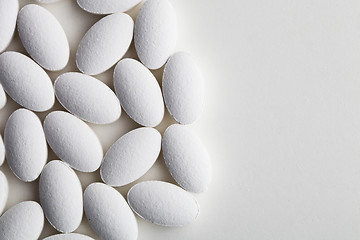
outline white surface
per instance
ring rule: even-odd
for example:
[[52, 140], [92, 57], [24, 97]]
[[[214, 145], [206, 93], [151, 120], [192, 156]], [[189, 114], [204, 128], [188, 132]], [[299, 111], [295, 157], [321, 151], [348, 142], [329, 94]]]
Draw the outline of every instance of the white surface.
[[7, 98], [4, 90], [1, 84], [0, 85], [0, 109], [2, 109], [5, 105], [7, 101]]
[[108, 14], [127, 11], [135, 6], [141, 2], [141, 0], [120, 0], [122, 1], [116, 0], [77, 0], [78, 5], [83, 9], [86, 11], [96, 14]]
[[42, 240], [93, 240], [93, 238], [91, 238], [85, 235], [75, 233], [71, 233], [69, 234], [58, 234], [48, 237], [45, 239]]
[[19, 8], [19, 1], [17, 0], [10, 1], [6, 0], [0, 0], [0, 37], [1, 35], [0, 42], [0, 52], [2, 52], [10, 43], [12, 39], [15, 30], [16, 24], [17, 15]]
[[0, 171], [0, 214], [2, 214], [6, 204], [8, 198], [8, 194], [9, 190], [8, 182], [6, 177], [2, 171]]
[[[196, 123], [190, 126], [201, 138], [209, 151], [214, 170], [212, 184], [207, 192], [195, 195], [201, 207], [201, 213], [196, 221], [184, 228], [165, 228], [156, 226], [137, 218], [139, 225], [139, 240], [172, 240], [195, 239], [290, 240], [358, 240], [360, 236], [360, 156], [360, 57], [360, 1], [318, 0], [287, 1], [283, 0], [223, 1], [185, 0], [179, 1], [171, 0], [177, 15], [179, 26], [177, 50], [185, 50], [193, 55], [204, 75], [206, 91], [204, 112]], [[64, 0], [44, 6], [58, 18], [67, 33], [71, 48], [71, 59], [65, 71], [76, 71], [74, 58], [77, 46], [84, 33], [101, 17], [89, 14], [79, 8], [74, 0]], [[105, 151], [123, 134], [138, 126], [124, 113], [117, 122], [106, 126], [91, 125], [99, 136]], [[15, 178], [5, 163], [1, 168], [7, 176], [11, 186], [7, 208], [23, 200], [38, 200], [37, 183], [24, 184]], [[161, 156], [153, 168], [140, 180], [171, 180]], [[0, 129], [3, 134], [6, 119], [17, 106], [10, 98], [7, 106], [0, 111]], [[77, 172], [84, 188], [92, 181], [101, 181], [99, 174], [86, 174]], [[99, 239], [84, 220], [77, 231]], [[174, 122], [166, 112], [166, 116], [158, 128], [162, 134], [169, 124]], [[112, 87], [112, 70], [97, 77]], [[8, 49], [24, 51], [16, 35], [14, 41]], [[46, 223], [43, 237], [57, 233]], [[125, 196], [130, 186], [116, 188]], [[127, 57], [136, 57], [133, 44]], [[50, 73], [53, 81], [60, 73]], [[160, 80], [162, 71], [156, 71], [155, 75]], [[134, 18], [137, 8], [129, 12]], [[62, 109], [58, 102], [53, 109]], [[51, 153], [48, 159], [56, 159], [55, 155]], [[22, 0], [21, 6], [32, 1]], [[38, 116], [44, 119], [46, 112]]]

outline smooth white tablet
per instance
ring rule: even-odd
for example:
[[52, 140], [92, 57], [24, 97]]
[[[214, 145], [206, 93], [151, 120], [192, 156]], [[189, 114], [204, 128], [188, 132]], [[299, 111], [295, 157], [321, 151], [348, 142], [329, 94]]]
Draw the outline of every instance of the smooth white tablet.
[[7, 121], [4, 133], [4, 138], [7, 162], [16, 177], [25, 182], [32, 182], [38, 178], [47, 161], [48, 153], [47, 145], [41, 121], [34, 113], [26, 109], [19, 109], [13, 112]]
[[200, 211], [199, 206], [195, 198], [186, 191], [175, 185], [166, 182], [158, 181], [148, 181], [144, 182], [141, 182], [133, 186], [129, 191], [127, 195], [127, 199], [130, 206], [138, 215], [146, 220], [159, 225], [173, 227], [177, 227], [186, 225], [195, 220], [198, 216]]
[[18, 0], [0, 0], [0, 48], [0, 52], [4, 51], [7, 48], [11, 41], [15, 30], [16, 25], [16, 21], [19, 9], [19, 4]]
[[185, 124], [191, 124], [198, 118], [202, 110], [204, 98], [204, 81], [201, 73], [195, 62], [190, 54], [183, 52], [177, 52], [169, 58], [165, 66], [162, 81], [162, 87], [165, 103], [169, 112], [178, 123]]
[[0, 85], [0, 109], [1, 109], [6, 105], [7, 99], [6, 95], [3, 88], [1, 84]]
[[20, 38], [24, 47], [31, 57], [40, 65], [44, 68], [51, 71], [57, 71], [63, 69], [68, 63], [70, 51], [69, 48], [69, 44], [65, 32], [60, 24], [53, 14], [41, 6], [34, 4], [28, 4], [20, 10], [17, 21], [17, 26]]
[[121, 108], [120, 103], [114, 92], [105, 84], [96, 78], [84, 74], [73, 72], [69, 72], [61, 75], [57, 78], [54, 85], [56, 97], [64, 108], [76, 116], [88, 122], [99, 124], [107, 124], [116, 121], [121, 116]]
[[197, 193], [206, 191], [211, 180], [212, 171], [211, 164], [208, 153], [198, 136], [185, 126], [177, 124], [174, 124], [167, 128], [163, 136], [162, 145], [163, 154], [165, 162], [171, 174], [178, 184], [188, 191]]
[[68, 234], [61, 234], [53, 235], [43, 239], [44, 240], [94, 240], [94, 239], [85, 235], [76, 233], [70, 233]]
[[134, 41], [137, 54], [143, 64], [150, 69], [157, 69], [163, 66], [175, 48], [177, 35], [177, 22], [175, 12], [172, 6], [168, 0], [148, 0], [141, 8], [136, 19], [134, 33]]
[[138, 226], [134, 215], [126, 201], [118, 191], [108, 185], [101, 183], [93, 183], [87, 187], [84, 193], [84, 210], [91, 227], [99, 235], [101, 239], [114, 240], [136, 240], [138, 235]]
[[107, 184], [113, 186], [122, 186], [130, 183], [138, 179], [146, 173], [152, 166], [158, 157], [161, 149], [161, 135], [156, 129], [144, 127], [133, 130], [118, 139], [110, 148], [105, 155], [100, 171], [102, 180]]
[[17, 204], [5, 212], [0, 218], [0, 239], [9, 240], [34, 240], [38, 239], [42, 231], [44, 224], [44, 216], [43, 211], [41, 207], [37, 202], [31, 201], [26, 201]]
[[108, 14], [127, 11], [134, 7], [142, 1], [140, 0], [77, 0], [78, 5], [84, 10], [91, 13], [98, 14]]
[[115, 91], [125, 112], [136, 122], [144, 126], [151, 127], [155, 127], [162, 121], [164, 114], [164, 105], [160, 87], [154, 75], [143, 65], [134, 59], [127, 58], [122, 60], [116, 65], [113, 76]]
[[77, 229], [82, 219], [83, 213], [83, 206], [82, 189], [81, 184], [75, 172], [64, 162], [57, 160], [53, 160], [45, 166], [41, 174], [39, 184], [39, 188], [40, 202], [43, 208], [46, 217], [53, 227], [60, 232], [67, 233], [71, 232]]
[[51, 80], [44, 70], [30, 58], [20, 53], [9, 51], [10, 52], [5, 52], [0, 55], [0, 83], [9, 96], [16, 102], [22, 106], [31, 110], [39, 112], [45, 111], [51, 108], [54, 104], [55, 99], [54, 90]]
[[0, 217], [6, 205], [8, 197], [8, 192], [9, 188], [7, 179], [5, 175], [4, 175], [2, 171], [0, 171]]
[[76, 54], [76, 63], [79, 70], [84, 73], [90, 75], [97, 75], [109, 69], [121, 59], [127, 51], [132, 41], [134, 24], [132, 18], [128, 15], [124, 13], [117, 13], [110, 15], [103, 18], [97, 22], [89, 29], [80, 42]]
[[5, 148], [3, 140], [1, 134], [0, 135], [0, 166], [4, 163], [5, 157]]
[[68, 113], [61, 111], [55, 111], [48, 114], [44, 121], [44, 129], [47, 141], [49, 145], [57, 156], [62, 160], [66, 162], [75, 169], [84, 172], [92, 172], [97, 170], [100, 166], [103, 156], [103, 150], [100, 142], [98, 138], [91, 128], [84, 122], [78, 118]]

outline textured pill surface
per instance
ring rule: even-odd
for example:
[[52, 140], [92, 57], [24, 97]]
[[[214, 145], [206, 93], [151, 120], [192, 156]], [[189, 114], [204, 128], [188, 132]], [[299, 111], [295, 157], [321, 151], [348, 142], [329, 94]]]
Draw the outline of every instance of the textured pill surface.
[[141, 2], [141, 0], [77, 0], [78, 5], [84, 10], [91, 13], [98, 14], [109, 14], [119, 12], [124, 12], [129, 10]]
[[36, 4], [30, 4], [25, 6], [20, 10], [17, 22], [17, 26], [20, 38], [24, 47], [31, 57], [40, 65], [44, 68], [51, 71], [57, 71], [63, 69], [68, 63], [70, 53], [68, 40], [62, 27], [56, 18], [46, 9]]
[[42, 231], [44, 224], [44, 216], [43, 211], [41, 207], [37, 202], [31, 201], [26, 201], [18, 204], [14, 206], [5, 212], [0, 218], [0, 239], [9, 240], [34, 240], [38, 239]]
[[17, 15], [19, 10], [19, 4], [18, 0], [0, 0], [0, 48], [0, 52], [4, 51], [8, 46], [10, 43], [13, 36], [15, 30], [16, 24]]
[[118, 139], [110, 148], [105, 155], [104, 160], [101, 166], [100, 172], [102, 180], [107, 184], [113, 186], [123, 186], [136, 180], [146, 173], [154, 163], [158, 157], [161, 147], [161, 135], [156, 129], [144, 127], [133, 130]]
[[121, 111], [121, 107], [118, 99], [113, 91], [101, 81], [93, 77], [83, 74], [74, 72], [70, 72], [61, 75], [57, 78], [54, 85], [55, 87], [55, 94], [60, 103], [70, 112], [81, 119], [92, 123], [101, 124], [106, 124], [114, 122], [120, 117]]
[[47, 161], [48, 153], [47, 145], [42, 125], [40, 119], [32, 111], [25, 109], [19, 109], [11, 114], [6, 124], [4, 134], [4, 138], [7, 160], [9, 167], [19, 179], [25, 182], [31, 182], [38, 178]]
[[188, 191], [197, 193], [206, 191], [211, 180], [211, 175], [212, 171], [208, 153], [198, 136], [194, 133], [186, 126], [174, 124], [167, 128], [163, 136], [162, 145], [163, 154], [165, 162], [171, 174], [178, 184]]
[[7, 100], [6, 95], [3, 88], [1, 84], [0, 85], [0, 109], [2, 109], [6, 104]]
[[20, 53], [9, 51], [10, 52], [5, 52], [0, 55], [0, 82], [7, 93], [13, 100], [22, 106], [31, 110], [41, 112], [50, 109], [54, 104], [55, 99], [54, 90], [51, 80], [44, 70], [30, 58]]
[[117, 63], [124, 55], [128, 49], [132, 41], [134, 24], [132, 18], [128, 15], [124, 13], [114, 13], [116, 14], [108, 15], [97, 22], [89, 29], [80, 42], [76, 54], [76, 63], [79, 70], [84, 73], [90, 75], [94, 75], [99, 74], [107, 70]]
[[141, 8], [136, 19], [134, 33], [134, 41], [137, 54], [143, 64], [150, 69], [157, 69], [163, 66], [175, 48], [177, 35], [177, 22], [175, 12], [172, 6], [168, 0], [148, 0]]
[[126, 113], [136, 122], [144, 126], [153, 127], [158, 125], [162, 121], [164, 114], [164, 105], [160, 87], [154, 75], [143, 64], [133, 59], [127, 58], [120, 61], [116, 66], [114, 72], [114, 85], [116, 94], [120, 100], [120, 102]]
[[172, 227], [183, 226], [188, 224], [196, 219], [199, 214], [200, 209], [196, 199], [184, 190], [177, 186], [166, 182], [158, 181], [147, 181], [145, 182], [141, 182], [133, 186], [128, 192], [127, 197], [130, 207], [141, 217], [155, 224]]
[[204, 98], [204, 83], [202, 75], [191, 55], [184, 52], [178, 52], [170, 57], [165, 66], [162, 82], [162, 86], [165, 103], [169, 112], [178, 123], [185, 124], [189, 124], [194, 122], [199, 116], [202, 109]]
[[114, 240], [133, 240], [137, 239], [138, 233], [138, 226], [134, 215], [127, 203], [120, 193], [118, 191], [111, 187], [102, 183], [93, 183], [87, 187], [84, 193], [84, 210], [91, 227], [99, 235], [101, 239]]
[[77, 170], [85, 172], [92, 172], [97, 170], [100, 166], [103, 156], [103, 150], [100, 142], [98, 138], [91, 128], [84, 122], [78, 118], [68, 113], [61, 111], [55, 111], [48, 114], [44, 121], [44, 129], [47, 141], [49, 145], [57, 156], [62, 160], [68, 163], [72, 167]]
[[46, 165], [40, 177], [39, 188], [40, 202], [43, 208], [46, 217], [52, 226], [57, 230], [64, 233], [72, 232], [78, 228], [82, 219], [83, 213], [83, 207], [82, 188], [79, 180], [75, 172], [64, 162], [57, 160], [53, 160]]
[[0, 135], [0, 166], [4, 163], [5, 157], [5, 148], [3, 140], [1, 134]]
[[43, 239], [44, 240], [94, 240], [94, 239], [85, 235], [76, 233], [70, 233], [68, 234], [59, 234], [53, 235]]
[[7, 179], [5, 175], [4, 175], [2, 171], [0, 171], [0, 217], [4, 209], [7, 202], [8, 196], [8, 192], [9, 188]]

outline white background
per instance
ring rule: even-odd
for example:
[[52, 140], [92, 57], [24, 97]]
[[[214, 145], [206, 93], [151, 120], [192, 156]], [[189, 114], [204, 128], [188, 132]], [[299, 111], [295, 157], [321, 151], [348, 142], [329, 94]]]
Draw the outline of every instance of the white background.
[[[153, 225], [139, 218], [139, 240], [230, 239], [263, 240], [355, 240], [360, 239], [360, 22], [360, 2], [353, 0], [285, 0], [217, 1], [171, 0], [176, 11], [179, 24], [178, 50], [184, 50], [193, 54], [202, 70], [206, 80], [206, 104], [203, 115], [191, 128], [199, 134], [210, 151], [214, 170], [213, 183], [207, 192], [195, 195], [201, 206], [201, 214], [197, 221], [185, 228], [166, 228]], [[100, 17], [82, 11], [73, 0], [63, 0], [57, 3], [43, 5], [59, 19], [67, 34], [71, 47], [71, 58], [66, 70], [49, 74], [53, 80], [64, 71], [76, 71], [74, 60], [77, 45], [84, 34]], [[0, 169], [6, 173], [10, 183], [10, 194], [7, 208], [23, 200], [38, 200], [37, 183], [23, 183], [15, 178], [5, 163]], [[121, 119], [113, 124], [102, 126], [91, 125], [98, 135], [106, 151], [115, 140], [128, 131], [138, 126], [123, 113]], [[160, 156], [154, 167], [140, 180], [159, 179], [173, 182]], [[0, 113], [0, 130], [3, 135], [6, 119], [18, 106], [10, 99], [8, 104]], [[98, 170], [93, 174], [78, 173], [84, 188], [93, 181], [100, 181]], [[85, 219], [77, 231], [98, 239]], [[16, 34], [8, 49], [25, 52]], [[97, 77], [112, 87], [112, 69]], [[163, 133], [166, 127], [173, 122], [167, 113], [164, 121], [157, 128]], [[42, 237], [57, 233], [47, 222]], [[133, 44], [127, 56], [136, 58]], [[129, 186], [117, 189], [125, 196]], [[135, 18], [139, 7], [128, 12]], [[154, 72], [160, 82], [161, 71]], [[51, 151], [48, 160], [57, 158]], [[22, 0], [21, 6], [34, 1]], [[47, 113], [38, 114], [43, 120]], [[61, 108], [58, 103], [52, 110]]]

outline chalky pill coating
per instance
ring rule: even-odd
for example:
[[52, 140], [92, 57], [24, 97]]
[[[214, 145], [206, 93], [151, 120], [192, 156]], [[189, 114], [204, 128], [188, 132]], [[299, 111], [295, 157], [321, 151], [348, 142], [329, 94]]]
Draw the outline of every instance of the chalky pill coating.
[[83, 206], [82, 189], [81, 184], [75, 172], [64, 162], [58, 160], [54, 160], [45, 165], [41, 174], [39, 184], [39, 188], [40, 202], [43, 208], [46, 217], [53, 227], [60, 232], [67, 233], [71, 232], [77, 229], [82, 219], [83, 213]]
[[0, 85], [0, 109], [1, 109], [6, 105], [7, 99], [6, 95], [3, 88], [1, 84]]
[[134, 33], [134, 41], [137, 54], [142, 63], [147, 67], [151, 69], [157, 69], [163, 66], [175, 48], [177, 35], [177, 21], [174, 9], [168, 0], [148, 0], [141, 8], [136, 19]]
[[171, 174], [178, 184], [186, 190], [192, 192], [198, 193], [206, 191], [211, 180], [212, 169], [207, 150], [197, 135], [190, 130], [187, 126], [176, 124], [174, 124], [167, 128], [163, 136], [162, 145], [163, 154], [165, 162]]
[[105, 84], [96, 78], [84, 74], [73, 72], [69, 72], [61, 75], [57, 78], [54, 85], [55, 87], [55, 94], [61, 105], [71, 113], [85, 121], [98, 124], [108, 124], [117, 120], [121, 114], [121, 108], [120, 103], [114, 92]]
[[131, 43], [133, 35], [134, 22], [130, 16], [124, 13], [117, 13], [106, 16], [97, 22], [89, 29], [80, 42], [76, 54], [76, 64], [79, 70], [84, 73], [90, 75], [97, 75], [107, 70], [117, 63], [124, 55], [127, 51]]
[[1, 170], [0, 173], [0, 217], [6, 205], [8, 197], [8, 192], [9, 188], [7, 179], [3, 172]]
[[4, 163], [5, 157], [5, 148], [3, 140], [1, 134], [0, 135], [0, 166]]
[[7, 160], [9, 166], [16, 177], [25, 182], [32, 182], [38, 178], [47, 161], [48, 153], [47, 145], [41, 121], [34, 113], [26, 109], [19, 109], [11, 114], [6, 124], [4, 134], [4, 138]]
[[77, 0], [78, 5], [84, 10], [91, 13], [96, 14], [108, 14], [127, 11], [134, 7], [142, 1], [140, 0]]
[[17, 26], [20, 38], [24, 47], [31, 57], [40, 65], [44, 68], [51, 71], [57, 71], [63, 69], [68, 63], [70, 53], [68, 40], [62, 27], [54, 15], [41, 6], [34, 4], [28, 4], [20, 10], [17, 22]]
[[130, 183], [138, 179], [146, 173], [152, 166], [158, 157], [161, 149], [161, 135], [156, 129], [143, 127], [131, 131], [118, 139], [110, 148], [105, 155], [100, 171], [102, 180], [107, 184], [113, 186], [122, 186]]
[[43, 229], [44, 223], [44, 216], [43, 211], [41, 207], [37, 202], [31, 201], [26, 201], [17, 204], [5, 212], [0, 218], [0, 239], [9, 240], [34, 240], [38, 239]]
[[37, 2], [42, 3], [51, 3], [56, 2], [61, 0], [36, 0]]
[[69, 233], [67, 234], [59, 234], [53, 235], [43, 239], [44, 240], [94, 240], [94, 239], [85, 235], [76, 233]]
[[191, 124], [198, 118], [202, 110], [204, 98], [204, 82], [203, 77], [193, 58], [190, 54], [183, 52], [177, 52], [170, 57], [165, 66], [162, 81], [162, 87], [165, 103], [169, 112], [178, 123], [185, 124]]
[[11, 41], [15, 30], [16, 25], [16, 21], [19, 9], [19, 4], [18, 0], [0, 0], [0, 48], [0, 52], [4, 51], [7, 48]]
[[159, 225], [171, 227], [178, 227], [186, 225], [194, 221], [198, 217], [200, 210], [199, 206], [195, 198], [189, 194], [189, 193], [177, 186], [166, 182], [158, 181], [144, 181], [146, 182], [141, 182], [133, 186], [129, 191], [127, 195], [128, 203], [135, 213], [146, 220]]
[[136, 240], [138, 235], [138, 227], [136, 219], [126, 201], [118, 191], [108, 185], [101, 183], [91, 183], [86, 189], [84, 193], [84, 210], [90, 225], [95, 232], [99, 235], [101, 239], [112, 240]]
[[31, 110], [39, 112], [49, 110], [54, 104], [55, 98], [53, 85], [51, 80], [45, 71], [29, 57], [17, 52], [9, 51], [10, 52], [5, 52], [0, 55], [0, 82], [7, 93], [13, 100], [22, 106]]
[[164, 114], [164, 104], [160, 87], [156, 79], [149, 69], [136, 60], [128, 58], [122, 60], [116, 65], [113, 76], [116, 95], [117, 95], [124, 110], [133, 120], [141, 125], [149, 127], [155, 127], [162, 121]]
[[103, 150], [100, 142], [98, 138], [91, 128], [84, 122], [78, 118], [68, 113], [61, 111], [55, 111], [48, 114], [44, 121], [44, 129], [47, 141], [49, 145], [56, 155], [62, 160], [66, 162], [75, 169], [84, 172], [94, 172], [99, 168], [103, 157]]

